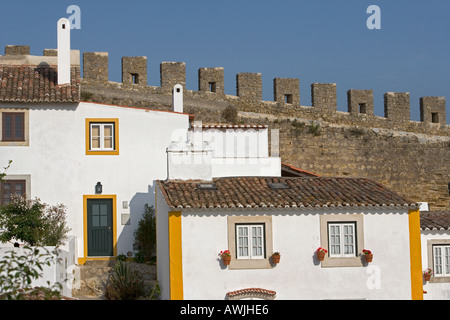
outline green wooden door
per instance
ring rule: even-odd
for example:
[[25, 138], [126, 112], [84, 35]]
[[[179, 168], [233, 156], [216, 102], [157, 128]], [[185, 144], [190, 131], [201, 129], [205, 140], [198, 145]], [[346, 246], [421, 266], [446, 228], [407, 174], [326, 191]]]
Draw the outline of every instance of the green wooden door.
[[88, 240], [87, 238], [88, 246], [88, 256], [113, 256], [113, 223], [112, 219], [113, 215], [113, 206], [112, 199], [87, 199], [87, 222]]

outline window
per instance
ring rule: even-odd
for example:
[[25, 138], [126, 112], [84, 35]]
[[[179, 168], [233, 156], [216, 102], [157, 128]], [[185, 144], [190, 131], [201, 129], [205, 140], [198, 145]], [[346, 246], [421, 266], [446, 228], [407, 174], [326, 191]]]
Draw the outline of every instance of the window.
[[114, 150], [114, 123], [91, 123], [90, 126], [91, 126], [90, 130], [91, 136], [90, 150], [105, 150], [109, 151]]
[[264, 232], [264, 224], [244, 225], [237, 224], [236, 229], [237, 259], [265, 259]]
[[25, 188], [26, 184], [25, 180], [5, 180], [1, 185], [1, 205], [5, 205], [9, 203], [11, 201], [11, 197], [13, 194], [23, 196], [25, 193]]
[[364, 224], [364, 215], [359, 213], [355, 213], [351, 214], [326, 214], [320, 215], [320, 246], [328, 250], [328, 255], [326, 259], [321, 262], [321, 267], [356, 267], [363, 266], [363, 259], [359, 256], [360, 252], [364, 247]]
[[134, 73], [132, 73], [131, 76], [132, 84], [139, 84], [139, 75]]
[[352, 257], [356, 256], [356, 228], [355, 223], [328, 223], [328, 233], [329, 253], [330, 257]]
[[450, 276], [450, 245], [434, 245], [433, 248], [433, 264], [434, 276], [439, 277]]
[[359, 106], [359, 113], [362, 114], [366, 114], [367, 112], [367, 107], [366, 103], [360, 103]]
[[272, 266], [268, 258], [273, 252], [272, 220], [272, 216], [230, 216], [227, 218], [228, 230], [228, 247], [231, 251], [232, 257], [230, 264], [227, 268], [231, 269], [270, 269]]
[[20, 112], [21, 113], [17, 113], [4, 112], [2, 115], [2, 141], [25, 141], [24, 118], [25, 118], [24, 113]]
[[86, 154], [118, 154], [119, 149], [118, 146], [118, 119], [86, 119], [86, 126], [87, 130], [86, 135]]
[[285, 103], [288, 104], [292, 104], [293, 102], [293, 98], [292, 94], [285, 94]]
[[438, 123], [440, 122], [439, 119], [439, 113], [431, 113], [431, 119], [432, 121], [430, 122], [434, 123]]
[[209, 82], [209, 91], [212, 92], [216, 92], [216, 82]]

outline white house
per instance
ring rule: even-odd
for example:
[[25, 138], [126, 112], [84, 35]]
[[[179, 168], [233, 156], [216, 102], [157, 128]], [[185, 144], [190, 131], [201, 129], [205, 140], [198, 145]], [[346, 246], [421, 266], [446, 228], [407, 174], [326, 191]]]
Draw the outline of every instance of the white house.
[[[422, 299], [423, 295], [420, 250], [420, 226], [418, 206], [374, 182], [364, 179], [307, 177], [226, 177], [207, 180], [166, 180], [157, 182], [158, 278], [164, 299], [229, 299], [252, 298], [277, 299]], [[218, 255], [219, 251], [230, 250], [232, 258], [228, 266], [224, 265]], [[326, 248], [328, 252], [324, 260], [319, 263], [315, 252], [319, 247]], [[361, 254], [364, 249], [371, 250], [374, 255], [372, 262], [367, 263]], [[274, 265], [271, 255], [275, 252], [281, 252], [281, 261]]]
[[450, 300], [450, 211], [429, 211], [426, 209], [421, 212], [421, 237], [422, 259], [422, 265], [424, 270], [431, 269], [433, 273], [429, 281], [424, 278], [424, 300]]
[[[63, 18], [57, 22], [57, 56], [36, 56], [20, 53], [0, 56], [0, 166], [4, 167], [13, 160], [1, 189], [0, 205], [9, 202], [12, 193], [21, 194], [31, 198], [39, 197], [45, 203], [66, 205], [71, 236], [77, 237], [78, 263], [91, 259], [108, 259], [119, 254], [135, 253], [133, 234], [142, 216], [145, 204], [155, 205], [155, 180], [168, 178], [169, 171], [173, 177], [182, 177], [192, 171], [194, 162], [204, 169], [204, 163], [212, 159], [214, 169], [207, 172], [209, 177], [225, 170], [234, 176], [241, 173], [278, 175], [281, 169], [280, 157], [269, 157], [267, 151], [268, 127], [236, 128], [232, 130], [246, 130], [245, 136], [250, 136], [254, 142], [267, 148], [256, 154], [251, 145], [252, 160], [245, 162], [249, 155], [232, 155], [228, 158], [218, 154], [197, 157], [196, 150], [197, 138], [206, 139], [207, 129], [204, 134], [197, 128], [191, 128], [191, 115], [183, 113], [183, 88], [179, 85], [174, 86], [172, 111], [161, 111], [80, 101], [80, 51], [70, 49], [70, 29], [68, 20]], [[240, 166], [233, 166], [236, 160]], [[210, 138], [206, 143], [213, 143]]]
[[1, 204], [8, 203], [11, 194], [25, 194], [30, 198], [40, 198], [44, 203], [66, 205], [71, 236], [76, 236], [78, 261], [82, 263], [88, 259], [105, 259], [124, 253], [133, 252], [134, 232], [142, 216], [144, 204], [154, 205], [154, 180], [167, 178], [167, 160], [166, 149], [172, 140], [172, 135], [181, 130], [187, 132], [189, 125], [189, 115], [181, 112], [169, 112], [84, 102], [80, 101], [80, 56], [78, 51], [71, 50], [66, 37], [71, 37], [68, 22], [63, 19], [58, 22], [58, 47], [58, 56], [5, 55], [0, 57], [0, 166], [5, 167], [11, 159], [11, 165], [1, 186]]

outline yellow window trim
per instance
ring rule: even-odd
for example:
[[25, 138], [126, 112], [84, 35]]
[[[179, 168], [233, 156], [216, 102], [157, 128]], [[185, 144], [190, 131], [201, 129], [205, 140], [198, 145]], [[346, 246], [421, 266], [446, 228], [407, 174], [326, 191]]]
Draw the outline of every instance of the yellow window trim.
[[[119, 155], [119, 118], [86, 118], [85, 120], [86, 126], [85, 124], [86, 136], [86, 155]], [[115, 150], [111, 151], [90, 151], [90, 123], [106, 123], [106, 122], [110, 123], [114, 123], [114, 134]]]
[[[78, 259], [79, 264], [84, 264], [88, 260], [110, 260], [117, 256], [117, 207], [116, 202], [117, 204], [117, 195], [83, 195], [83, 232], [84, 256]], [[113, 251], [114, 257], [88, 257], [87, 248], [87, 199], [112, 199], [113, 201]]]
[[181, 212], [177, 211], [170, 211], [169, 214], [169, 258], [170, 294], [170, 300], [183, 300], [183, 278], [182, 255], [182, 246], [181, 223]]

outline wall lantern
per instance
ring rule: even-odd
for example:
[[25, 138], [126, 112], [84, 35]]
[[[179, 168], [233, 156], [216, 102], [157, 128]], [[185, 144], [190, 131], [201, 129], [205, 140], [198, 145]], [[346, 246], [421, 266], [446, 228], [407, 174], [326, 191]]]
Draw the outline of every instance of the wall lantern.
[[95, 193], [97, 194], [101, 194], [102, 192], [102, 184], [99, 182], [98, 181], [95, 187]]

